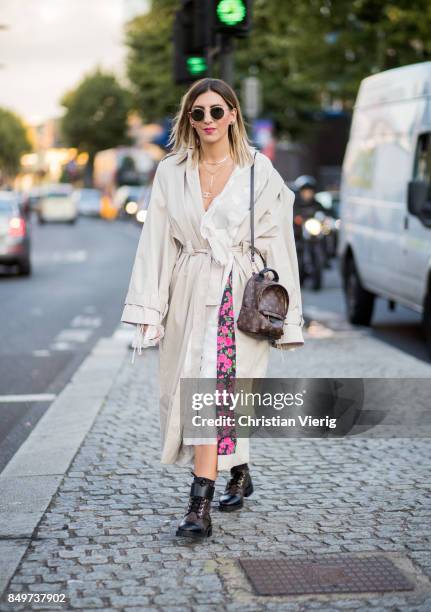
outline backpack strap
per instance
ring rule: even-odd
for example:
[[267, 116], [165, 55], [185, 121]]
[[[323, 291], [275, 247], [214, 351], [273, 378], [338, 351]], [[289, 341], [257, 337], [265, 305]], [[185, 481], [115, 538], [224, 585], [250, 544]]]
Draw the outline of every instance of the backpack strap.
[[250, 208], [251, 230], [251, 259], [253, 265], [255, 262], [255, 258], [254, 235], [254, 170], [256, 154], [256, 150], [253, 159], [253, 163], [251, 167], [250, 176]]

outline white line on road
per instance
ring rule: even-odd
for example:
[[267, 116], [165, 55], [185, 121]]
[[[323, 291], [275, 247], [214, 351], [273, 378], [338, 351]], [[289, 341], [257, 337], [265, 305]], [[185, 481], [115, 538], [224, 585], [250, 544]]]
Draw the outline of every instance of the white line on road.
[[93, 329], [80, 329], [74, 328], [76, 329], [66, 329], [60, 332], [57, 336], [55, 340], [57, 342], [78, 342], [82, 343], [87, 342], [89, 338], [93, 333]]
[[102, 322], [101, 317], [77, 315], [71, 322], [71, 327], [92, 327], [96, 328], [101, 326]]
[[56, 394], [31, 394], [27, 395], [0, 395], [0, 403], [36, 402], [43, 402], [52, 401], [56, 398]]
[[74, 263], [78, 263], [86, 261], [88, 258], [88, 252], [85, 250], [78, 250], [74, 251], [57, 251], [42, 253], [34, 255], [33, 260], [37, 263], [67, 263], [65, 264]]
[[73, 345], [67, 342], [54, 342], [50, 345], [50, 349], [53, 350], [65, 351], [68, 350], [73, 350]]

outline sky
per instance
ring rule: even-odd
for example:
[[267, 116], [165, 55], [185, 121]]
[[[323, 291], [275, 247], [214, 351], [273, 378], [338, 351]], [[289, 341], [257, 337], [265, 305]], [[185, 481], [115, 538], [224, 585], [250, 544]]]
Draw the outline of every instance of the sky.
[[76, 86], [85, 74], [98, 66], [115, 72], [120, 78], [124, 77], [124, 61], [126, 50], [123, 44], [123, 22], [138, 11], [147, 8], [148, 0], [0, 0], [0, 106], [16, 112], [28, 123], [37, 124], [49, 118], [61, 116], [64, 110], [59, 101], [66, 91]]

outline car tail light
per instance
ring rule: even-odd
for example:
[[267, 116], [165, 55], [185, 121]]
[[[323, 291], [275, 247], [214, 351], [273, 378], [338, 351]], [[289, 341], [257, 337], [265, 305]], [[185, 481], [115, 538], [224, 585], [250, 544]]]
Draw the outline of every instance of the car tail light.
[[303, 217], [300, 215], [295, 215], [294, 219], [294, 223], [297, 225], [301, 225], [303, 221]]
[[12, 217], [9, 222], [9, 230], [8, 232], [10, 236], [17, 237], [21, 237], [25, 236], [26, 230], [25, 220], [20, 217]]

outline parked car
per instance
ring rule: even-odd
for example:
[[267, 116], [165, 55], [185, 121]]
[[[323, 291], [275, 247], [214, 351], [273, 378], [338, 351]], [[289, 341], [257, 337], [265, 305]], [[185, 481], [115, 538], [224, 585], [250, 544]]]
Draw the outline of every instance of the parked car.
[[371, 325], [374, 303], [377, 296], [387, 299], [392, 309], [397, 302], [421, 314], [424, 335], [431, 353], [431, 100], [429, 93], [431, 78], [431, 62], [423, 62], [389, 70], [367, 77], [362, 81], [357, 95], [347, 148], [343, 164], [340, 194], [340, 209], [341, 217], [338, 253], [340, 260], [348, 318], [354, 324]]
[[0, 191], [0, 264], [8, 266], [16, 266], [20, 275], [27, 276], [31, 274], [30, 248], [30, 239], [27, 222], [19, 206], [19, 196], [12, 192], [4, 191]]
[[73, 192], [72, 186], [68, 184], [55, 184], [44, 186], [41, 191], [41, 195], [37, 207], [38, 223], [43, 223], [51, 221], [60, 221], [72, 223], [76, 222], [78, 215], [78, 207], [72, 196]]
[[100, 217], [101, 209], [101, 202], [102, 194], [99, 189], [83, 188], [74, 191], [72, 197], [77, 206], [79, 215], [86, 216]]

